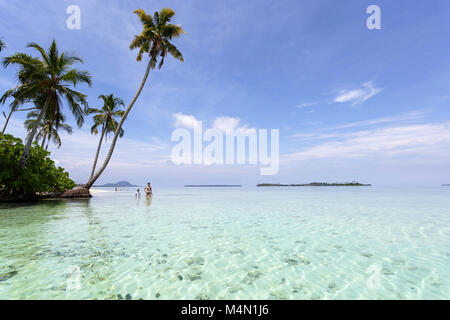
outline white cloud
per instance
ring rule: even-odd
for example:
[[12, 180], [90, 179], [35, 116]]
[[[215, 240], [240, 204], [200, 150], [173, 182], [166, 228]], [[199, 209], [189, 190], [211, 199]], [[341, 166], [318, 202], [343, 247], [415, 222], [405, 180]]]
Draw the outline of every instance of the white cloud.
[[[286, 155], [283, 158], [288, 161], [295, 161], [320, 158], [336, 159], [361, 158], [374, 158], [385, 159], [390, 157], [407, 156], [415, 155], [421, 157], [430, 157], [443, 160], [450, 156], [450, 122], [437, 124], [429, 124], [407, 125], [377, 129], [367, 130], [349, 133], [335, 133], [325, 136], [334, 140], [323, 142], [311, 147], [306, 148], [298, 152]], [[321, 136], [317, 138], [325, 138]]]
[[231, 131], [235, 133], [236, 134], [249, 134], [247, 133], [257, 130], [254, 128], [250, 128], [246, 125], [244, 125], [240, 126], [241, 119], [240, 118], [228, 117], [218, 117], [214, 120], [212, 128], [223, 132]]
[[[352, 107], [354, 105], [360, 104], [366, 101], [383, 90], [379, 89], [381, 88], [376, 88], [370, 80], [369, 82], [363, 83], [360, 88], [354, 89], [348, 89], [340, 90], [338, 95], [333, 99], [333, 102], [338, 103], [351, 102]], [[296, 105], [296, 109], [308, 109], [307, 113], [311, 113], [314, 112], [313, 107], [317, 106], [322, 102], [318, 101], [314, 101], [310, 102], [306, 102]]]
[[[241, 118], [220, 116], [221, 117], [216, 117], [212, 123], [211, 129], [219, 130], [220, 131], [225, 132], [228, 130], [238, 133], [244, 134], [255, 129], [249, 127], [245, 125], [240, 126]], [[178, 128], [183, 128], [192, 129], [200, 126], [202, 122], [192, 115], [186, 115], [179, 112], [172, 115], [175, 119], [174, 126]]]
[[363, 84], [361, 88], [349, 90], [341, 90], [338, 96], [335, 97], [334, 102], [341, 103], [347, 102], [351, 102], [352, 107], [354, 105], [361, 104], [380, 92], [382, 89], [374, 87], [372, 82], [370, 81]]
[[181, 127], [191, 129], [195, 128], [200, 126], [201, 122], [198, 120], [192, 115], [187, 115], [183, 114], [180, 112], [173, 114], [173, 115], [175, 119], [174, 126], [177, 127]]
[[239, 127], [240, 120], [239, 118], [227, 117], [218, 117], [214, 120], [213, 125], [213, 129], [216, 129], [222, 131], [230, 130], [234, 130]]

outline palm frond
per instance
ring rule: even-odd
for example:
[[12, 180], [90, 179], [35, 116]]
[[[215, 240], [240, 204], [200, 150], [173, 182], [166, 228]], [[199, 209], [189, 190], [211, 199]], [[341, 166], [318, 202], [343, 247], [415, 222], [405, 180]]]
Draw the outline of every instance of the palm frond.
[[134, 11], [139, 17], [143, 26], [142, 32], [134, 37], [130, 44], [130, 49], [139, 49], [136, 59], [138, 62], [142, 60], [144, 54], [149, 54], [150, 58], [149, 64], [152, 70], [158, 65], [158, 69], [162, 67], [168, 52], [175, 58], [183, 63], [184, 60], [182, 55], [176, 47], [169, 42], [171, 40], [185, 33], [181, 26], [169, 23], [175, 14], [173, 10], [169, 8], [162, 8], [159, 12], [155, 12], [152, 18], [150, 15], [146, 14], [144, 10], [140, 9]]
[[170, 22], [171, 19], [175, 14], [174, 10], [173, 10], [169, 8], [164, 8], [160, 10], [159, 15], [159, 26], [164, 25]]
[[153, 19], [151, 16], [147, 15], [143, 9], [137, 9], [132, 12], [135, 14], [137, 14], [141, 22], [146, 28], [150, 28], [154, 27]]
[[64, 81], [71, 82], [75, 87], [79, 82], [83, 82], [91, 86], [92, 82], [91, 77], [89, 73], [85, 71], [79, 71], [75, 69], [71, 69], [71, 70], [67, 72], [62, 76], [59, 78]]
[[102, 111], [96, 108], [87, 108], [86, 113], [86, 115], [89, 115], [95, 113], [101, 113]]
[[81, 106], [80, 104], [87, 103], [85, 99], [86, 96], [80, 93], [76, 92], [74, 93], [66, 93], [64, 96], [72, 113], [75, 118], [78, 127], [81, 128], [84, 123], [84, 114], [85, 114], [84, 110]]
[[32, 42], [27, 45], [28, 48], [33, 48], [37, 50], [41, 55], [42, 58], [49, 67], [51, 64], [50, 58], [49, 56], [41, 46], [36, 43]]

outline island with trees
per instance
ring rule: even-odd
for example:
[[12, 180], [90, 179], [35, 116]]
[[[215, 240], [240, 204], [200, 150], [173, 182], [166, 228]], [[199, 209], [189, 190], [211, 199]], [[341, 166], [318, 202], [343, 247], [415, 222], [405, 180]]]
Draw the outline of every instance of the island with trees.
[[116, 183], [106, 183], [102, 185], [95, 185], [92, 187], [138, 187], [138, 185], [131, 184], [130, 182], [126, 181], [120, 181]]

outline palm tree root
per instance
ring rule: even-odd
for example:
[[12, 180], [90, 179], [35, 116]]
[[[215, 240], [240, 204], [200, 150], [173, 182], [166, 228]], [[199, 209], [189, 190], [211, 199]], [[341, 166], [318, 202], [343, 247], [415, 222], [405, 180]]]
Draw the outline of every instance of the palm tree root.
[[82, 187], [76, 187], [72, 189], [65, 191], [61, 196], [61, 198], [88, 198], [92, 197], [92, 194], [90, 193], [88, 188]]

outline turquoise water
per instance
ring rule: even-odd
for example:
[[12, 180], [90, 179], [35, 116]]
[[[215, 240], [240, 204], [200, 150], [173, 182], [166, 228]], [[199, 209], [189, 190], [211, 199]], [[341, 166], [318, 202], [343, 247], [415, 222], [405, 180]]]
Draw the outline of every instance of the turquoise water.
[[450, 299], [450, 188], [418, 189], [390, 189], [371, 187], [304, 187], [300, 188], [199, 188], [155, 189], [153, 200], [135, 199], [133, 191], [108, 192], [96, 193], [93, 199], [75, 201], [49, 200], [33, 205], [0, 205], [0, 299], [316, 299]]

